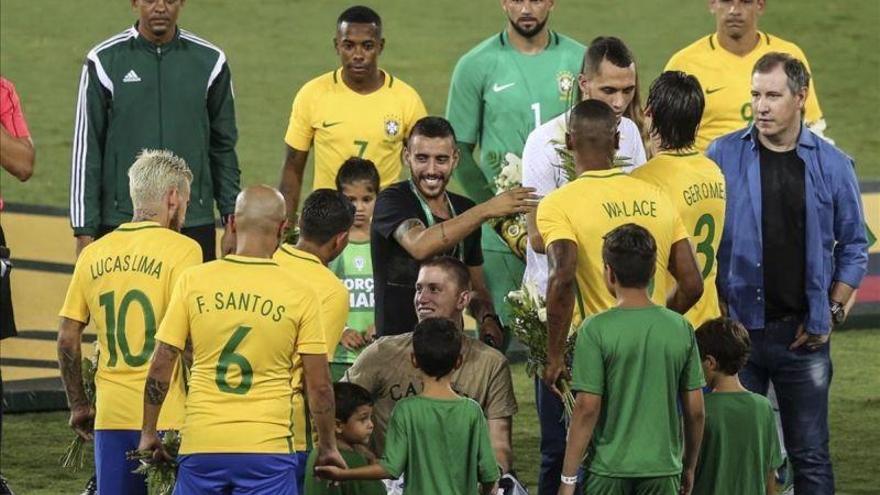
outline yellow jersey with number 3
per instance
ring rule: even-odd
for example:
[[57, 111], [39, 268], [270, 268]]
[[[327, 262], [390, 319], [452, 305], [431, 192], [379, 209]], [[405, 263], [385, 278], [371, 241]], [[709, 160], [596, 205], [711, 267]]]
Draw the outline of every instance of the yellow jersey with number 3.
[[[657, 186], [667, 194], [677, 209], [695, 247], [697, 260], [704, 282], [703, 297], [684, 315], [695, 328], [707, 320], [721, 316], [717, 290], [715, 282], [717, 271], [716, 256], [724, 226], [726, 198], [725, 179], [717, 164], [694, 149], [680, 153], [660, 152], [643, 166], [633, 171], [631, 175]], [[670, 275], [668, 279], [668, 285], [674, 285], [675, 281]]]
[[158, 340], [182, 350], [188, 337], [192, 341], [193, 358], [180, 453], [292, 453], [294, 440], [293, 391], [291, 386], [295, 359], [298, 354], [327, 354], [319, 313], [319, 305], [314, 290], [270, 259], [229, 255], [222, 259], [193, 268], [183, 273], [174, 289], [168, 310], [157, 335]]
[[[273, 258], [280, 266], [312, 287], [318, 297], [320, 306], [319, 313], [325, 335], [325, 340], [328, 351], [328, 361], [332, 360], [332, 352], [336, 349], [346, 325], [349, 313], [349, 292], [341, 280], [314, 255], [298, 249], [286, 243], [280, 246]], [[297, 358], [294, 363], [293, 380], [293, 390], [295, 438], [294, 446], [296, 451], [303, 452], [311, 449], [311, 421], [307, 409], [307, 401], [303, 391], [303, 370], [301, 360]]]
[[[751, 78], [754, 65], [765, 54], [771, 52], [787, 53], [802, 61], [810, 69], [806, 57], [797, 45], [760, 31], [758, 45], [748, 54], [741, 57], [729, 52], [720, 46], [716, 34], [704, 37], [673, 55], [665, 67], [666, 71], [677, 70], [696, 76], [702, 86], [705, 97], [705, 110], [698, 130], [696, 148], [704, 153], [713, 139], [750, 125], [753, 119], [751, 104]], [[805, 122], [810, 126], [823, 118], [816, 94], [815, 79], [811, 77], [805, 108]]]
[[[201, 247], [193, 240], [153, 222], [133, 222], [124, 224], [84, 248], [77, 261], [60, 316], [84, 323], [92, 322], [97, 335], [99, 354], [96, 382], [96, 409], [95, 428], [101, 430], [140, 430], [142, 425], [144, 387], [155, 342], [156, 331], [166, 312], [174, 284], [183, 270], [202, 262]], [[183, 423], [185, 393], [179, 366], [173, 374], [166, 400], [158, 422], [159, 430], [178, 429]]]
[[[616, 302], [604, 283], [604, 263], [602, 257], [603, 237], [615, 228], [628, 223], [634, 223], [647, 229], [654, 237], [657, 247], [656, 273], [666, 273], [672, 244], [680, 240], [689, 238], [676, 209], [666, 195], [657, 187], [632, 177], [617, 169], [585, 172], [577, 179], [552, 192], [540, 201], [536, 217], [538, 229], [547, 247], [557, 240], [568, 240], [577, 244], [577, 259], [576, 272], [581, 316], [590, 316], [613, 307]], [[652, 281], [648, 288], [653, 303], [666, 307], [666, 283], [656, 283]]]
[[353, 156], [369, 159], [377, 166], [382, 189], [399, 180], [401, 172], [401, 152], [405, 139], [415, 122], [427, 114], [420, 96], [412, 87], [383, 70], [385, 82], [381, 88], [369, 94], [360, 94], [350, 89], [342, 80], [342, 69], [338, 69], [311, 80], [302, 87], [294, 98], [285, 140], [291, 148], [307, 152], [314, 142], [315, 154], [315, 168], [313, 189], [324, 188], [336, 189], [335, 178], [343, 162]]

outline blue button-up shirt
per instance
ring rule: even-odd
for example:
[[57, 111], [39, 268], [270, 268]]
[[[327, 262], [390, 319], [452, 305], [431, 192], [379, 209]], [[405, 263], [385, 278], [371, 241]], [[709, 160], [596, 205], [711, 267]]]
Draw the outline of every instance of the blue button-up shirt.
[[[868, 249], [861, 198], [853, 160], [834, 146], [803, 127], [798, 140], [796, 152], [805, 165], [805, 203], [806, 213], [805, 236], [806, 245], [805, 290], [808, 307], [805, 323], [806, 331], [815, 334], [829, 333], [831, 326], [829, 292], [833, 282], [838, 281], [857, 288], [867, 271]], [[719, 165], [725, 177], [727, 195], [725, 227], [717, 255], [718, 266], [717, 283], [719, 295], [727, 304], [730, 315], [751, 330], [765, 328], [765, 303], [763, 283], [762, 218], [762, 198], [759, 151], [757, 131], [753, 126], [718, 138], [709, 147], [706, 154]]]

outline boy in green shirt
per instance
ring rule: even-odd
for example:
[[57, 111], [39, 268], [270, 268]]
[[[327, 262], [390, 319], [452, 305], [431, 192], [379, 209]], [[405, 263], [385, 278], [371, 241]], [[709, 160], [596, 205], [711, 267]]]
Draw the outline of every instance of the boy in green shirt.
[[764, 396], [750, 392], [740, 383], [737, 373], [746, 365], [750, 351], [749, 333], [739, 322], [726, 318], [718, 318], [706, 322], [697, 329], [696, 337], [708, 386], [712, 392], [705, 396], [706, 419], [700, 458], [697, 468], [693, 495], [776, 494], [775, 470], [783, 463], [774, 413], [771, 404]]
[[[703, 376], [692, 327], [681, 315], [652, 303], [646, 290], [654, 274], [657, 244], [647, 229], [631, 223], [615, 228], [605, 236], [602, 252], [605, 269], [605, 284], [618, 301], [616, 307], [593, 316], [584, 322], [578, 332], [574, 356], [571, 388], [578, 393], [569, 431], [559, 495], [574, 494], [577, 473], [588, 445], [592, 440], [592, 452], [584, 492], [594, 495], [658, 494], [690, 493], [703, 429]], [[682, 444], [677, 399], [681, 402], [684, 419], [684, 450]]]
[[330, 364], [331, 377], [334, 382], [338, 381], [352, 365], [362, 349], [372, 342], [375, 335], [374, 314], [374, 284], [370, 242], [370, 228], [376, 199], [380, 185], [379, 173], [372, 161], [355, 157], [351, 157], [343, 163], [336, 176], [336, 189], [345, 195], [355, 206], [355, 218], [349, 233], [349, 242], [343, 252], [329, 264], [329, 268], [342, 280], [349, 292], [350, 302], [350, 309], [345, 328]]
[[[366, 466], [377, 461], [368, 447], [369, 440], [373, 430], [373, 424], [371, 419], [373, 401], [368, 391], [358, 385], [349, 383], [333, 383], [336, 410], [336, 440], [339, 451], [349, 468]], [[372, 480], [350, 481], [334, 484], [316, 479], [313, 474], [318, 451], [314, 448], [310, 453], [307, 461], [304, 493], [311, 495], [386, 495], [385, 486], [379, 481]]]
[[455, 393], [451, 385], [451, 375], [461, 364], [462, 334], [451, 320], [443, 318], [428, 318], [417, 325], [413, 333], [413, 363], [425, 376], [422, 394], [400, 400], [394, 408], [386, 434], [384, 454], [378, 464], [346, 469], [330, 466], [321, 466], [315, 469], [319, 477], [340, 481], [359, 479], [389, 479], [404, 476], [404, 495], [472, 495], [480, 488], [480, 493], [493, 493], [501, 474], [489, 439], [487, 422], [478, 403]]

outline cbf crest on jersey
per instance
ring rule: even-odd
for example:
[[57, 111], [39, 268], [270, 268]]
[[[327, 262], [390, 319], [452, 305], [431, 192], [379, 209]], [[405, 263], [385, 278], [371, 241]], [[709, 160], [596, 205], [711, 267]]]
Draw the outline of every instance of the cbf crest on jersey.
[[384, 131], [387, 139], [394, 140], [400, 135], [402, 130], [401, 119], [397, 116], [391, 115], [393, 116], [386, 116], [384, 120]]
[[571, 71], [561, 71], [556, 74], [558, 90], [560, 94], [560, 100], [566, 101], [570, 98], [570, 94], [573, 88], [575, 78]]
[[354, 259], [354, 263], [355, 267], [359, 272], [364, 270], [365, 265], [365, 261], [364, 257], [360, 256], [356, 256]]

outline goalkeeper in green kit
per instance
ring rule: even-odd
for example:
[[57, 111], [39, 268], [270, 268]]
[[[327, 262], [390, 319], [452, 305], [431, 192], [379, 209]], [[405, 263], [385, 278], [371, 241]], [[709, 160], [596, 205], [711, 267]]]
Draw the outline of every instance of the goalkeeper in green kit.
[[[572, 39], [550, 30], [547, 25], [555, 2], [551, 0], [504, 0], [501, 5], [509, 21], [505, 29], [482, 42], [463, 56], [454, 68], [447, 104], [447, 118], [454, 127], [460, 150], [460, 162], [453, 175], [465, 194], [478, 204], [495, 195], [494, 180], [505, 163], [508, 153], [520, 157], [528, 134], [538, 126], [563, 112], [569, 107], [572, 90], [584, 56], [585, 47]], [[487, 284], [503, 324], [509, 324], [509, 309], [503, 297], [521, 285], [525, 261], [511, 249], [526, 232], [517, 233], [506, 230], [503, 238], [489, 224], [483, 224], [482, 246]], [[474, 149], [479, 146], [479, 164], [474, 161]], [[509, 332], [505, 336], [504, 349], [509, 345]]]

